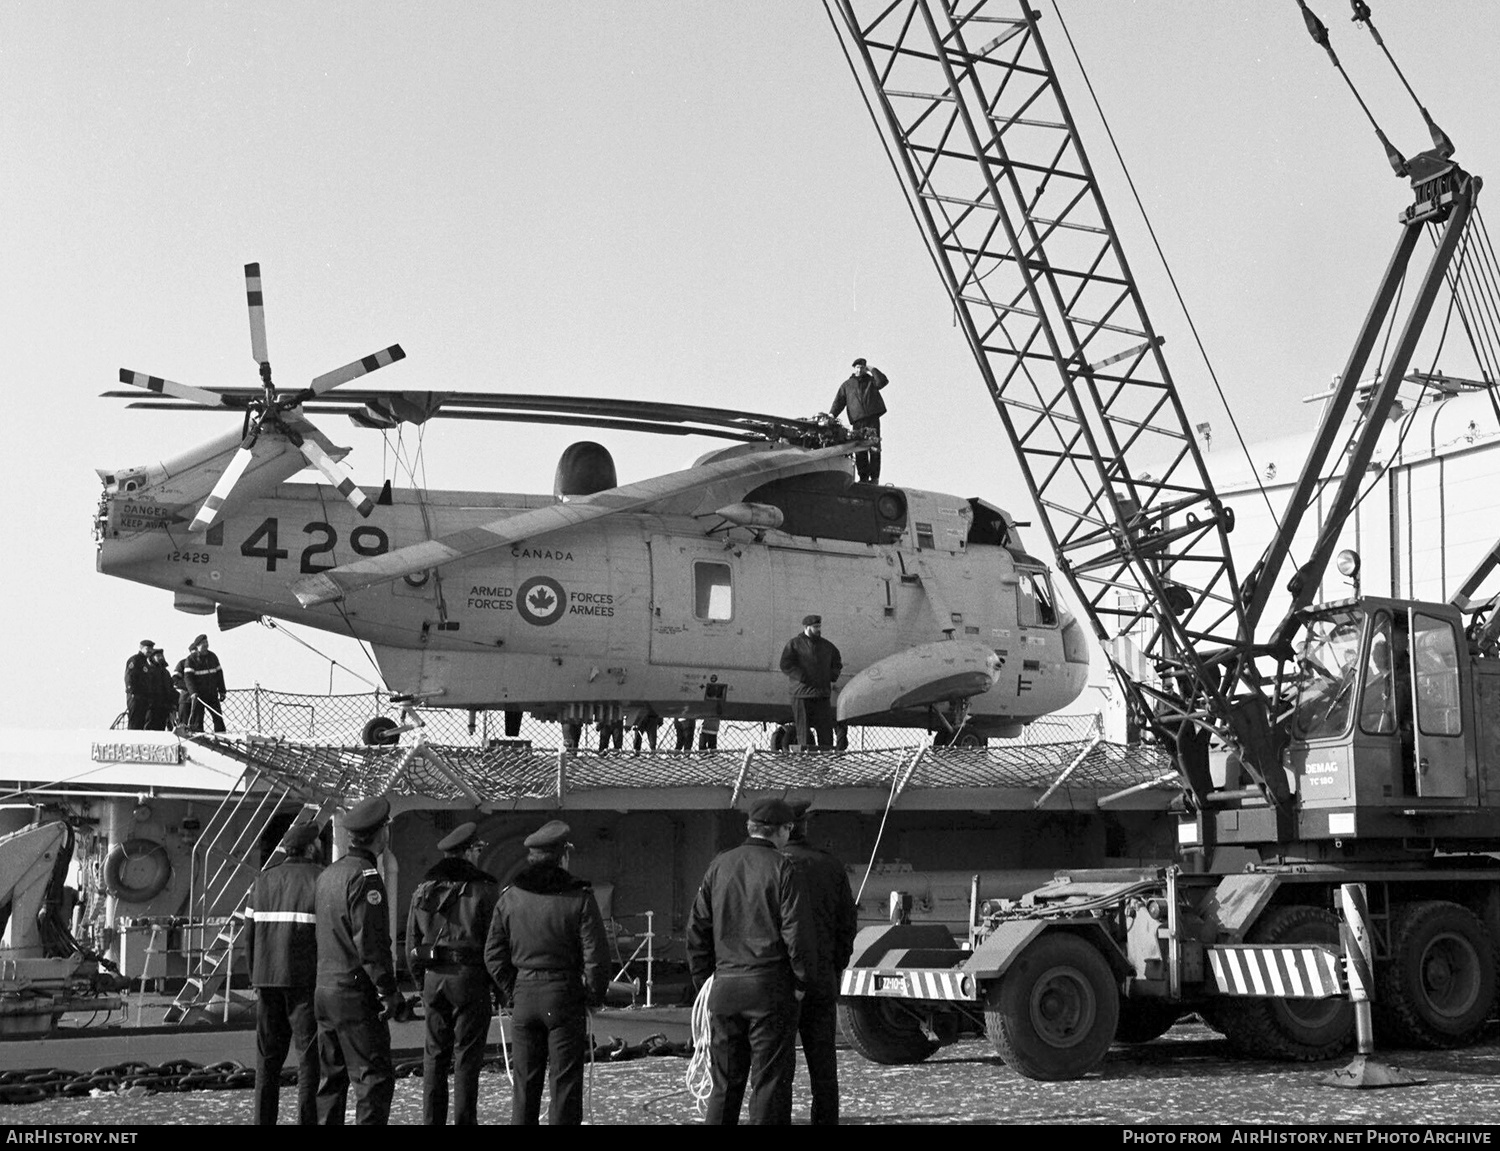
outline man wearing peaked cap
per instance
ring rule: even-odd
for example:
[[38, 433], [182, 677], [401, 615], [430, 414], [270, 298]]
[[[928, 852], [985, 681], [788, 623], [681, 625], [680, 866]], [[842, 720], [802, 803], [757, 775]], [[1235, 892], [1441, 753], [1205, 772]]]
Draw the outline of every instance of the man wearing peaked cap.
[[846, 410], [857, 438], [864, 441], [865, 447], [855, 454], [857, 476], [861, 482], [879, 483], [881, 462], [879, 442], [880, 418], [887, 410], [881, 393], [888, 383], [886, 375], [879, 369], [869, 365], [864, 357], [859, 357], [852, 362], [853, 372], [841, 385], [829, 409], [829, 415], [836, 418]]
[[320, 830], [317, 824], [312, 822], [296, 823], [284, 834], [280, 846], [288, 854], [305, 848], [319, 838]]
[[838, 648], [822, 636], [822, 618], [818, 613], [803, 616], [803, 631], [786, 643], [778, 665], [788, 679], [798, 742], [804, 752], [811, 748], [815, 734], [820, 750], [832, 750], [834, 739], [833, 723], [834, 715], [831, 700], [833, 685], [842, 674], [842, 658]]
[[223, 702], [226, 690], [222, 668], [216, 654], [209, 650], [208, 636], [200, 633], [190, 646], [189, 654], [183, 662], [184, 686], [190, 697], [187, 723], [191, 731], [203, 731], [205, 711], [210, 715], [216, 733], [226, 731], [223, 713]]
[[791, 803], [790, 811], [795, 821], [788, 841], [783, 850], [802, 882], [804, 908], [809, 926], [810, 973], [806, 993], [799, 1004], [798, 1031], [808, 1069], [812, 1095], [810, 1120], [813, 1125], [830, 1125], [838, 1123], [839, 1101], [836, 1054], [837, 1006], [841, 973], [849, 962], [857, 929], [857, 911], [844, 863], [828, 852], [810, 844], [807, 839], [807, 819], [811, 801], [801, 800]]
[[527, 849], [537, 849], [552, 852], [558, 852], [573, 847], [568, 841], [570, 833], [569, 825], [559, 820], [551, 820], [522, 841]]
[[316, 1123], [315, 1099], [320, 1077], [314, 999], [317, 972], [315, 890], [321, 868], [315, 846], [321, 831], [315, 822], [296, 823], [284, 834], [279, 848], [284, 853], [257, 876], [246, 912], [246, 960], [257, 995], [257, 1057], [255, 1091], [256, 1124], [277, 1123], [280, 1075], [290, 1050], [295, 1054], [297, 1074], [298, 1124], [309, 1125]]
[[124, 678], [126, 697], [127, 727], [133, 730], [141, 730], [149, 727], [151, 686], [150, 659], [155, 644], [150, 640], [141, 640], [138, 646], [138, 652], [129, 657], [126, 664]]
[[354, 835], [363, 835], [374, 831], [387, 822], [390, 814], [389, 800], [383, 795], [364, 799], [356, 804], [342, 820], [344, 829]]
[[484, 847], [475, 822], [464, 822], [436, 844], [446, 854], [425, 875], [412, 895], [407, 926], [410, 971], [421, 989], [426, 1027], [423, 1068], [423, 1123], [443, 1126], [448, 1112], [448, 1074], [454, 1074], [454, 1125], [476, 1125], [480, 1074], [491, 1016], [491, 983], [483, 963], [483, 951], [500, 888], [496, 880], [476, 865]]
[[316, 1100], [319, 1125], [344, 1125], [348, 1090], [353, 1080], [358, 1124], [386, 1125], [395, 1086], [388, 1021], [401, 1005], [392, 962], [388, 897], [376, 862], [388, 845], [390, 805], [384, 795], [361, 800], [341, 821], [349, 836], [348, 853], [321, 873], [316, 886], [317, 951], [317, 984], [314, 999], [317, 1018], [320, 1082]]
[[602, 916], [589, 883], [567, 871], [569, 825], [553, 819], [525, 839], [528, 861], [511, 886], [502, 892], [493, 917], [485, 949], [486, 967], [513, 1009], [515, 1078], [512, 1093], [512, 1125], [539, 1123], [544, 1082], [550, 1078], [549, 1124], [581, 1124], [588, 1008], [602, 1003], [609, 979], [608, 957]]
[[764, 798], [753, 804], [747, 814], [750, 822], [771, 826], [791, 825], [797, 817], [791, 805], [779, 798]]
[[781, 854], [796, 817], [783, 799], [764, 798], [750, 806], [746, 842], [717, 856], [710, 864], [697, 893], [687, 932], [688, 960], [694, 984], [700, 991], [712, 980], [707, 1004], [712, 1030], [710, 1053], [712, 1089], [705, 1118], [709, 1124], [737, 1124], [748, 1083], [750, 1091], [749, 1122], [759, 1124], [788, 1124], [791, 1120], [797, 1005], [809, 976], [807, 930], [803, 917], [799, 879], [789, 860]]

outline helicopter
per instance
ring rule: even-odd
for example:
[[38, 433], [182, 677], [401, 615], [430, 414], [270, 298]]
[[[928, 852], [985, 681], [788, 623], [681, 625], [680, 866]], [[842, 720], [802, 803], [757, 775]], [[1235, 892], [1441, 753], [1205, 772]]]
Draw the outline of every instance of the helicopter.
[[[104, 487], [95, 518], [98, 572], [171, 591], [177, 610], [216, 617], [222, 630], [270, 616], [365, 641], [394, 697], [426, 706], [505, 711], [508, 735], [517, 734], [523, 713], [567, 724], [632, 721], [639, 715], [786, 722], [792, 711], [778, 655], [807, 613], [818, 613], [843, 656], [835, 716], [843, 724], [926, 728], [941, 742], [968, 746], [1019, 734], [1027, 723], [1072, 703], [1086, 687], [1089, 659], [1083, 629], [1056, 596], [1048, 567], [1025, 551], [1014, 517], [984, 500], [856, 480], [850, 456], [866, 442], [830, 417], [786, 418], [736, 410], [608, 398], [359, 389], [343, 386], [406, 358], [397, 344], [312, 379], [306, 387], [277, 389], [268, 357], [260, 266], [248, 264], [244, 274], [258, 386], [201, 388], [122, 368], [123, 389], [103, 393], [136, 408], [236, 412], [239, 425], [163, 463], [97, 471]], [[609, 449], [593, 440], [571, 444], [560, 457], [551, 494], [395, 489], [388, 479], [372, 498], [341, 463], [347, 455], [310, 421], [317, 414], [343, 414], [361, 428], [387, 431], [436, 417], [543, 423], [729, 440], [680, 470], [621, 485]], [[289, 482], [310, 464], [327, 483]]]

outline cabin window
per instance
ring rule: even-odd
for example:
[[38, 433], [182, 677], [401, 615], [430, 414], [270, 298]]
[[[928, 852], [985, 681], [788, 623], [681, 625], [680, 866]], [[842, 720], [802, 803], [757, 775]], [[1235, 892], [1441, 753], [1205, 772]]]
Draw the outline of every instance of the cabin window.
[[1458, 650], [1453, 628], [1448, 621], [1414, 612], [1412, 626], [1412, 658], [1415, 680], [1418, 727], [1422, 734], [1456, 736], [1462, 732], [1459, 702]]
[[1045, 571], [1020, 571], [1017, 592], [1017, 620], [1020, 627], [1057, 626], [1057, 615], [1050, 581]]
[[1403, 668], [1392, 667], [1392, 621], [1389, 612], [1380, 611], [1373, 616], [1369, 652], [1366, 662], [1360, 712], [1360, 726], [1363, 731], [1373, 734], [1389, 734], [1397, 732], [1399, 727], [1398, 707], [1403, 708], [1409, 729], [1411, 707], [1408, 676]]
[[1329, 738], [1343, 733], [1348, 725], [1358, 673], [1364, 615], [1359, 610], [1331, 612], [1308, 620], [1306, 636], [1297, 654], [1298, 679], [1294, 721], [1294, 733], [1306, 739]]
[[935, 535], [931, 524], [918, 521], [914, 525], [918, 550], [935, 550]]
[[729, 620], [732, 616], [732, 591], [731, 570], [728, 564], [713, 562], [694, 562], [694, 573], [695, 617], [701, 620]]

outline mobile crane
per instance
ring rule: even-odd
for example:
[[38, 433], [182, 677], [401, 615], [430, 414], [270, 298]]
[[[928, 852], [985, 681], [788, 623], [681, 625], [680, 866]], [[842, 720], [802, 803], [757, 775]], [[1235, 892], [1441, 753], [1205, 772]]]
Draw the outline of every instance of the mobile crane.
[[[968, 939], [938, 925], [895, 922], [861, 932], [842, 981], [841, 1026], [857, 1050], [878, 1063], [918, 1062], [965, 1031], [983, 1030], [1007, 1064], [1033, 1079], [1073, 1079], [1098, 1067], [1111, 1043], [1149, 1041], [1195, 1010], [1252, 1057], [1329, 1058], [1351, 1042], [1354, 1014], [1343, 985], [1336, 898], [1341, 883], [1366, 884], [1375, 943], [1377, 1028], [1385, 1042], [1451, 1047], [1472, 1041], [1495, 1009], [1500, 900], [1500, 848], [1500, 686], [1492, 601], [1477, 591], [1497, 559], [1488, 556], [1448, 604], [1370, 596], [1315, 606], [1313, 602], [1441, 289], [1448, 283], [1466, 323], [1476, 323], [1466, 254], [1480, 181], [1453, 162], [1454, 147], [1423, 110], [1434, 146], [1408, 160], [1375, 128], [1393, 169], [1412, 185], [1396, 245], [1273, 541], [1242, 579], [1228, 545], [1234, 515], [1216, 494], [1039, 32], [1040, 15], [1020, 0], [828, 0], [836, 28], [1018, 460], [1061, 572], [1091, 623], [1141, 728], [1171, 751], [1181, 783], [1177, 862], [1133, 871], [1069, 872], [1017, 901], [972, 899]], [[1290, 607], [1278, 621], [1264, 618], [1307, 510], [1320, 496], [1326, 509], [1308, 557], [1289, 577]], [[1406, 310], [1372, 390], [1357, 389], [1402, 293]], [[1136, 636], [1155, 676], [1140, 676], [1117, 653], [1120, 636]], [[1321, 22], [1298, 0], [1313, 38], [1338, 62]], [[1422, 231], [1435, 241], [1425, 268], [1413, 260]], [[1364, 3], [1354, 13], [1384, 48]]]

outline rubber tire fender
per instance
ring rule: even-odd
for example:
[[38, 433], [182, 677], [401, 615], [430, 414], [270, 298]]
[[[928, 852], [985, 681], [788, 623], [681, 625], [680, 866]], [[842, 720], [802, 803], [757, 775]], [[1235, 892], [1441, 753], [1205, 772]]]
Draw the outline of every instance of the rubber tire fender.
[[[114, 844], [106, 858], [103, 877], [106, 890], [121, 901], [144, 904], [166, 888], [172, 878], [172, 867], [169, 854], [159, 842], [143, 838], [133, 838]], [[156, 873], [140, 885], [132, 886], [124, 880], [125, 866], [146, 859], [156, 860]]]

